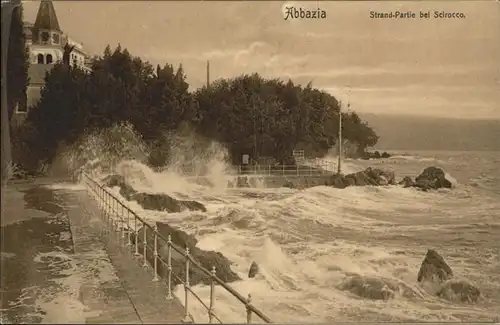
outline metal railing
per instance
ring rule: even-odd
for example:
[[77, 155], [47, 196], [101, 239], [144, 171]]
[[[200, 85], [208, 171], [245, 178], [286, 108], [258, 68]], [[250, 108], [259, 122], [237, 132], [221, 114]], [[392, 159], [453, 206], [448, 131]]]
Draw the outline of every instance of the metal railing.
[[239, 175], [253, 175], [276, 176], [319, 176], [329, 174], [335, 169], [336, 164], [333, 162], [324, 162], [320, 163], [316, 163], [307, 165], [243, 165], [238, 166], [237, 173]]
[[[110, 231], [118, 232], [122, 243], [127, 247], [134, 247], [133, 255], [143, 260], [142, 267], [148, 267], [148, 249], [152, 254], [154, 260], [152, 268], [154, 272], [152, 281], [156, 282], [160, 280], [158, 272], [158, 260], [167, 268], [167, 299], [175, 298], [172, 288], [172, 277], [184, 286], [184, 322], [189, 323], [194, 322], [189, 312], [189, 292], [195, 297], [207, 311], [209, 324], [215, 321], [222, 324], [221, 319], [214, 314], [214, 297], [216, 284], [222, 287], [244, 305], [246, 310], [246, 322], [251, 323], [253, 313], [266, 323], [272, 323], [271, 319], [251, 304], [251, 294], [246, 298], [222, 280], [217, 276], [215, 266], [209, 271], [191, 256], [189, 248], [182, 249], [174, 244], [170, 235], [166, 238], [158, 232], [157, 225], [151, 226], [120, 200], [106, 189], [103, 185], [84, 173], [83, 178], [89, 194], [95, 198], [101, 211], [103, 220]], [[210, 300], [208, 306], [192, 289], [190, 285], [190, 267], [196, 268], [211, 279], [210, 288]], [[183, 280], [172, 271], [172, 254], [173, 250], [184, 257], [186, 275]], [[167, 261], [164, 261], [158, 252], [158, 243], [159, 239], [167, 244]], [[147, 238], [148, 232], [153, 235], [153, 248], [148, 243]], [[143, 229], [142, 248], [141, 253], [139, 234], [139, 229]]]
[[[315, 176], [328, 175], [334, 173], [337, 169], [337, 163], [332, 161], [311, 161], [309, 162], [305, 162], [294, 165], [266, 164], [233, 165], [232, 167], [225, 171], [225, 175], [238, 176], [252, 175], [267, 176]], [[165, 169], [159, 169], [160, 172], [167, 169], [182, 175], [190, 177], [197, 177], [206, 175], [207, 171], [204, 167], [196, 168], [195, 166], [179, 164], [181, 165], [171, 166]]]

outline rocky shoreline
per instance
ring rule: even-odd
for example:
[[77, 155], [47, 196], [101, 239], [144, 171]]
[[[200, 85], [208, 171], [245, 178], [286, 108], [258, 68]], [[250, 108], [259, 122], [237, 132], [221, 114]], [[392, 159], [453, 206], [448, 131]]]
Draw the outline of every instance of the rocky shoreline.
[[[368, 168], [363, 171], [346, 175], [340, 174], [331, 175], [327, 177], [324, 185], [342, 189], [351, 186], [386, 186], [390, 185], [415, 188], [425, 191], [442, 188], [451, 188], [452, 184], [446, 177], [445, 171], [437, 167], [428, 167], [414, 180], [408, 177], [399, 182], [396, 181], [394, 172], [375, 168]], [[196, 237], [162, 222], [157, 222], [156, 225], [159, 233], [166, 239], [170, 236], [174, 245], [184, 250], [188, 247], [192, 257], [210, 272], [215, 266], [216, 275], [222, 280], [228, 283], [242, 279], [231, 269], [231, 262], [220, 252], [202, 250], [196, 247], [197, 241]], [[102, 181], [106, 187], [119, 187], [121, 196], [129, 201], [135, 201], [145, 209], [170, 212], [180, 212], [185, 210], [207, 212], [206, 208], [202, 203], [191, 200], [178, 200], [166, 194], [152, 194], [139, 192], [127, 184], [123, 176], [114, 174], [106, 177]], [[181, 280], [185, 279], [185, 257], [172, 250], [172, 269], [177, 277], [173, 277], [173, 284], [182, 284]], [[167, 270], [166, 263], [168, 259], [168, 249], [165, 241], [158, 240], [158, 274], [163, 277], [167, 277]], [[190, 271], [190, 279], [192, 286], [199, 283], [210, 284], [212, 277], [193, 267]], [[241, 175], [236, 181], [237, 187], [250, 187], [247, 178]], [[248, 277], [253, 277], [258, 273], [259, 266], [255, 263], [251, 264]], [[154, 237], [151, 231], [146, 233], [148, 247], [154, 247]], [[154, 254], [147, 254], [147, 260], [154, 265]], [[144, 229], [142, 228], [137, 232], [140, 239], [144, 236]], [[141, 239], [138, 244], [140, 252], [144, 249], [142, 241]], [[135, 243], [135, 234], [131, 234], [131, 240]], [[286, 184], [285, 187], [294, 187], [294, 184]], [[359, 279], [352, 280], [357, 283]]]
[[[232, 263], [222, 253], [214, 251], [206, 251], [196, 247], [197, 239], [192, 235], [171, 226], [163, 222], [156, 222], [157, 229], [161, 236], [167, 240], [170, 234], [173, 244], [184, 251], [188, 247], [190, 256], [208, 271], [215, 270], [217, 277], [226, 283], [230, 283], [241, 279], [231, 268]], [[176, 275], [171, 277], [173, 285], [180, 285], [186, 278], [186, 271], [185, 256], [172, 249], [172, 272]], [[158, 275], [163, 278], [167, 278], [168, 274], [167, 264], [168, 262], [168, 247], [166, 242], [162, 240], [158, 240], [158, 254], [157, 267]], [[208, 286], [211, 282], [211, 277], [196, 267], [191, 267], [189, 277], [190, 285], [204, 284]], [[146, 231], [147, 245], [154, 248], [154, 237], [151, 231]], [[147, 259], [150, 264], [154, 265], [154, 254], [147, 254]], [[138, 230], [138, 238], [142, 239], [144, 235], [144, 227]], [[144, 247], [141, 239], [138, 244], [139, 251], [142, 252]], [[131, 234], [131, 240], [135, 243], [135, 234]]]
[[108, 187], [120, 187], [120, 195], [129, 201], [136, 201], [144, 209], [171, 212], [180, 212], [184, 210], [199, 211], [206, 212], [206, 207], [202, 204], [196, 201], [188, 200], [181, 200], [175, 199], [168, 195], [164, 194], [158, 194], [142, 193], [137, 191], [127, 184], [123, 176], [114, 174], [103, 179], [103, 183]]
[[[170, 234], [173, 244], [184, 251], [188, 247], [191, 257], [206, 269], [210, 271], [214, 268], [217, 276], [223, 281], [228, 283], [242, 279], [231, 269], [231, 263], [224, 255], [219, 252], [211, 251], [206, 251], [196, 247], [197, 241], [196, 237], [162, 222], [156, 222], [156, 226], [160, 235], [166, 240]], [[201, 203], [196, 201], [180, 200], [173, 198], [166, 194], [158, 194], [140, 193], [127, 184], [123, 176], [117, 175], [112, 175], [103, 179], [103, 183], [108, 187], [119, 187], [121, 196], [129, 201], [137, 201], [144, 209], [171, 212], [180, 212], [185, 210], [206, 212], [206, 207]], [[172, 249], [172, 270], [174, 275], [172, 279], [174, 285], [182, 284], [186, 277], [186, 270], [185, 257]], [[157, 258], [157, 271], [159, 276], [167, 278], [168, 247], [166, 242], [162, 240], [157, 241], [159, 255]], [[211, 277], [197, 268], [191, 267], [189, 276], [190, 284], [194, 285], [202, 283], [207, 285], [211, 283]], [[144, 228], [140, 228], [138, 232], [138, 247], [141, 253], [144, 249], [144, 245], [142, 239], [144, 236]], [[152, 231], [146, 231], [147, 247], [150, 250], [154, 245], [154, 237]], [[149, 264], [154, 265], [154, 255], [150, 253], [146, 256]], [[131, 241], [135, 243], [135, 234], [130, 234]]]
[[[284, 177], [285, 180], [280, 187], [297, 188], [305, 188], [317, 186], [330, 186], [336, 188], [343, 189], [352, 186], [401, 186], [405, 188], [415, 188], [423, 191], [436, 190], [442, 188], [452, 188], [452, 182], [446, 178], [446, 173], [441, 168], [432, 166], [425, 169], [414, 180], [410, 177], [406, 176], [401, 181], [397, 182], [393, 171], [369, 167], [362, 171], [345, 175], [340, 173], [329, 175], [325, 175], [318, 179], [318, 176], [306, 176]], [[256, 179], [245, 176], [239, 176], [229, 185], [236, 187], [245, 188], [253, 187]]]
[[[428, 294], [451, 302], [472, 304], [477, 302], [481, 296], [480, 290], [474, 285], [465, 279], [454, 278], [452, 270], [441, 255], [432, 249], [429, 249], [426, 254], [421, 264], [416, 280], [420, 287]], [[377, 276], [365, 276], [357, 274], [353, 274], [347, 276], [337, 287], [339, 290], [346, 291], [361, 298], [373, 300], [387, 300], [395, 298], [398, 294], [408, 298], [422, 298], [422, 294], [410, 285], [401, 281]]]
[[336, 174], [331, 177], [325, 185], [337, 188], [345, 188], [351, 186], [376, 186], [399, 185], [405, 188], [412, 187], [424, 191], [443, 188], [452, 188], [452, 183], [446, 177], [446, 173], [441, 168], [435, 167], [428, 167], [423, 170], [422, 173], [413, 180], [408, 176], [399, 182], [396, 183], [395, 175], [393, 171], [390, 171], [369, 167], [363, 171], [346, 175], [340, 174]]

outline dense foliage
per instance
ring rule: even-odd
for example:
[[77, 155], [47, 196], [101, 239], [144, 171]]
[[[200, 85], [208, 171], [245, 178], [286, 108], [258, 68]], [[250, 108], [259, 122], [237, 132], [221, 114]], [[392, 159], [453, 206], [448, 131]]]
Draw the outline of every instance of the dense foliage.
[[[58, 62], [47, 76], [39, 104], [30, 109], [25, 128], [31, 135], [28, 140], [32, 155], [39, 161], [50, 162], [56, 156], [58, 147], [62, 142], [70, 144], [76, 141], [88, 130], [107, 128], [117, 123], [128, 122], [141, 134], [155, 159], [149, 161], [159, 166], [167, 160], [168, 152], [163, 138], [168, 132], [187, 125], [208, 139], [214, 139], [226, 145], [234, 162], [239, 163], [242, 153], [248, 153], [257, 158], [263, 156], [272, 157], [281, 162], [288, 163], [293, 149], [304, 149], [307, 155], [323, 155], [336, 143], [338, 130], [339, 104], [334, 97], [309, 85], [304, 87], [275, 79], [265, 79], [256, 74], [218, 80], [207, 86], [190, 93], [182, 65], [176, 69], [170, 65], [153, 67], [119, 46], [113, 52], [108, 45], [102, 57], [94, 58], [90, 72]], [[344, 133], [346, 138], [361, 144], [362, 148], [374, 145], [378, 139], [371, 128], [362, 122], [355, 113], [344, 113]]]
[[26, 93], [28, 81], [29, 54], [26, 45], [22, 19], [23, 15], [21, 6], [13, 10], [10, 29], [10, 33], [7, 58], [8, 62], [7, 67], [7, 95], [9, 118], [11, 117], [16, 106], [17, 105], [25, 105]]

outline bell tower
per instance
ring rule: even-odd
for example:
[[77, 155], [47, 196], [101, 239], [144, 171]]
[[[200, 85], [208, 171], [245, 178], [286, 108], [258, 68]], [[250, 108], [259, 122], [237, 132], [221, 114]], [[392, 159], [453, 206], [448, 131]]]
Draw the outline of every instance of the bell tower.
[[39, 44], [48, 45], [48, 44], [55, 45], [60, 45], [62, 32], [55, 11], [53, 4], [51, 0], [41, 0], [39, 8], [35, 22], [33, 28], [34, 34]]
[[32, 63], [43, 64], [52, 64], [61, 59], [62, 54], [61, 50], [63, 41], [63, 34], [59, 24], [52, 0], [41, 0], [35, 22], [32, 29], [32, 43], [38, 51], [32, 59]]

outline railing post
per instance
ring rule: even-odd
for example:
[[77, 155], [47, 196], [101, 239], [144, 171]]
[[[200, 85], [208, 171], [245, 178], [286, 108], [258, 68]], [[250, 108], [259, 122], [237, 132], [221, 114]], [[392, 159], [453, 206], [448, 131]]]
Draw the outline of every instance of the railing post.
[[152, 281], [155, 282], [159, 281], [158, 274], [157, 264], [158, 262], [158, 228], [156, 224], [155, 223], [154, 230], [154, 272], [154, 276]]
[[121, 208], [120, 220], [121, 224], [121, 234], [124, 247], [125, 245], [125, 230], [126, 232], [125, 224], [124, 211], [124, 207], [121, 203], [116, 200], [115, 199], [117, 206], [117, 213], [119, 205]]
[[128, 209], [126, 209], [127, 213], [127, 245], [125, 246], [130, 247], [132, 245], [130, 235], [131, 237], [131, 233], [130, 216], [130, 210]]
[[172, 281], [172, 243], [171, 236], [170, 234], [168, 235], [167, 248], [168, 253], [167, 260], [167, 272], [168, 270], [167, 279], [167, 288], [168, 290], [167, 295], [167, 299], [172, 299], [172, 287], [171, 289]]
[[250, 306], [251, 302], [251, 295], [249, 292], [246, 305], [247, 319], [247, 324], [250, 324], [251, 322], [252, 311]]
[[268, 168], [268, 175], [271, 176], [271, 166], [269, 163]]
[[144, 228], [143, 237], [143, 254], [144, 260], [143, 258], [143, 263], [142, 267], [147, 267], [147, 228], [145, 222], [143, 222], [143, 230]]
[[299, 173], [300, 168], [299, 165], [296, 165], [296, 170], [297, 176], [300, 176], [300, 171]]
[[109, 231], [111, 234], [112, 228], [110, 222], [111, 219], [108, 212], [108, 209], [105, 203], [104, 198], [104, 190], [102, 190], [99, 196], [99, 199], [101, 203], [101, 208], [103, 211], [105, 215], [105, 220], [106, 218], [108, 229], [109, 227]]
[[116, 226], [115, 232], [118, 233], [118, 239], [120, 242], [121, 233], [120, 235], [121, 230], [119, 226], [119, 224], [118, 211], [116, 207], [116, 202], [114, 199], [113, 201], [110, 194], [108, 195], [110, 202], [111, 200], [112, 211], [114, 218]]
[[285, 166], [283, 163], [282, 168], [282, 174], [284, 177], [285, 173]]
[[184, 286], [185, 294], [184, 308], [185, 307], [184, 315], [185, 313], [183, 322], [186, 323], [191, 323], [191, 320], [189, 316], [188, 305], [188, 298], [190, 286], [190, 280], [189, 276], [190, 262], [189, 249], [190, 248], [186, 247], [185, 254], [186, 261], [185, 262], [185, 271], [186, 273]]
[[209, 311], [208, 309], [209, 315], [209, 323], [213, 323], [214, 307], [215, 298], [214, 300], [215, 282], [216, 270], [215, 266], [213, 266], [211, 272], [212, 275], [211, 280], [210, 294], [210, 298]]
[[134, 255], [137, 256], [141, 255], [140, 254], [139, 251], [138, 242], [139, 232], [137, 226], [137, 219], [135, 215], [134, 216], [134, 223], [135, 241], [135, 251]]
[[110, 228], [110, 233], [113, 232], [114, 232], [114, 220], [112, 217], [110, 208], [106, 200], [107, 196], [105, 195], [107, 195], [105, 191], [103, 191], [103, 208], [106, 210], [107, 214], [108, 223]]
[[111, 206], [108, 201], [108, 193], [105, 191], [104, 190], [103, 200], [106, 211], [107, 210], [111, 225], [111, 229], [114, 233], [115, 229], [114, 230], [115, 225], [114, 222], [115, 222], [112, 214], [112, 210]]

